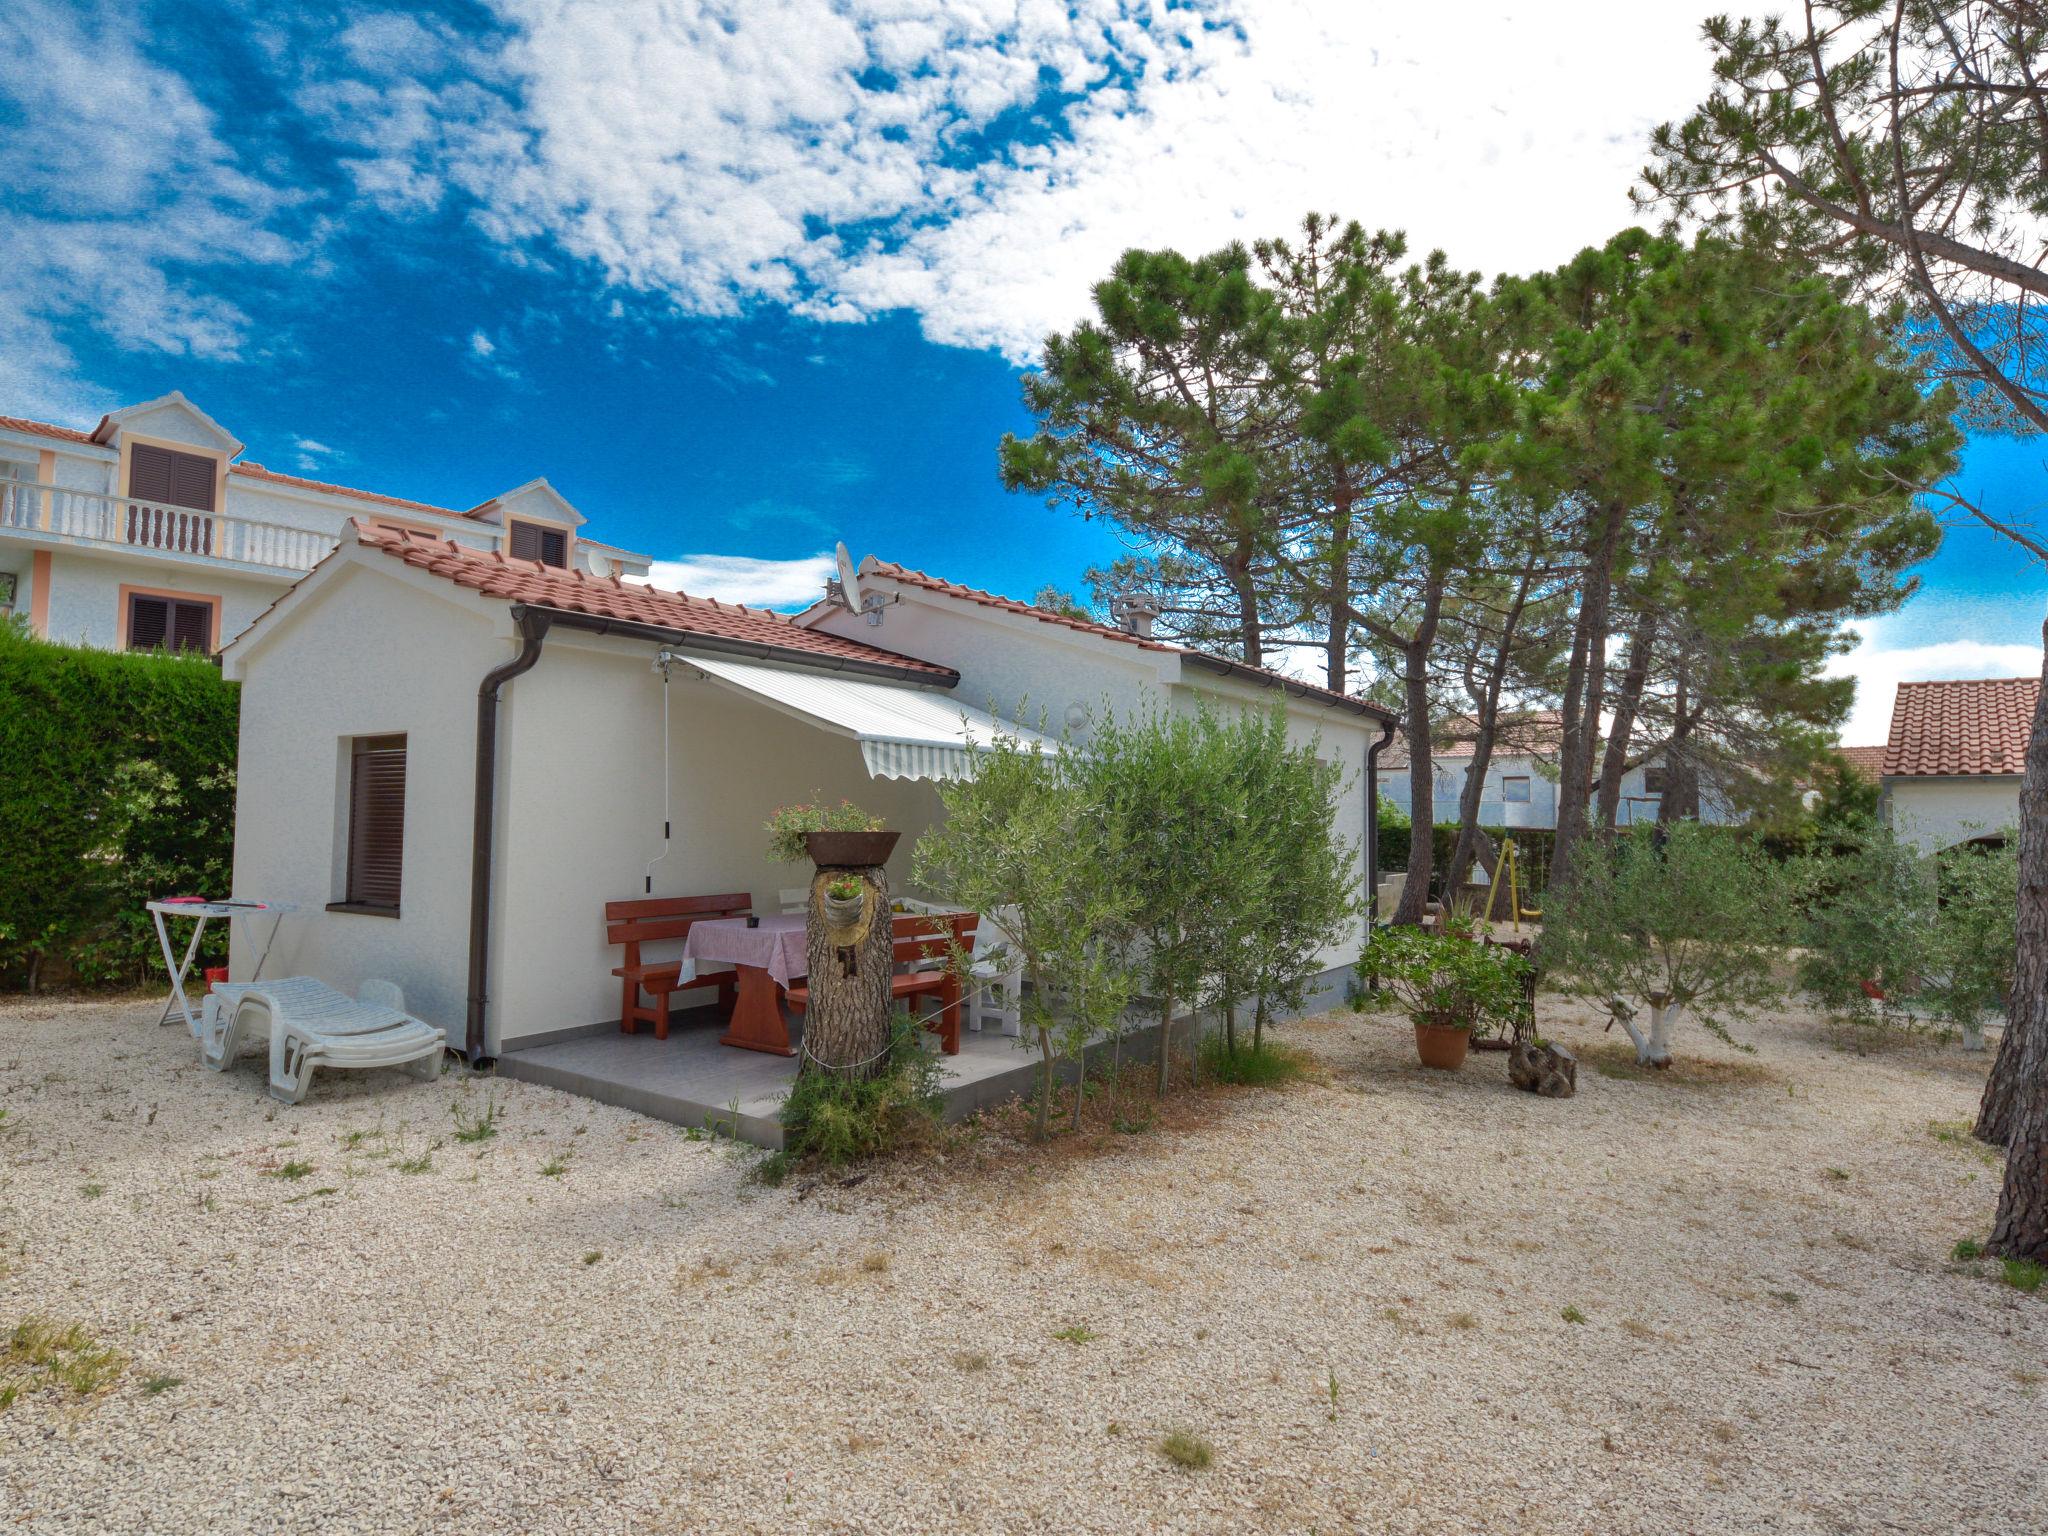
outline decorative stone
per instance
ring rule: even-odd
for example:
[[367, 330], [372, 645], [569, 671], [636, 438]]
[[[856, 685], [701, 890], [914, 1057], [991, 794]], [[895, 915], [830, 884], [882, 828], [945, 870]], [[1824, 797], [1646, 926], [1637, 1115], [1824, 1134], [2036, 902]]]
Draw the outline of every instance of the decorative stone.
[[1576, 1057], [1569, 1049], [1554, 1043], [1539, 1044], [1529, 1040], [1515, 1042], [1509, 1054], [1509, 1078], [1516, 1087], [1546, 1097], [1561, 1098], [1573, 1096], [1576, 1090]]

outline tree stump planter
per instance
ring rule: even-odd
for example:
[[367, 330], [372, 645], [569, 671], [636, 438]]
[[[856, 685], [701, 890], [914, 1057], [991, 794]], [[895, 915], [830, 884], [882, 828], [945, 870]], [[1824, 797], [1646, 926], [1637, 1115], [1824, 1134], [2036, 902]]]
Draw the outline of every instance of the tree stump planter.
[[1464, 1063], [1470, 1044], [1470, 1028], [1437, 1025], [1416, 1021], [1414, 1027], [1418, 1056], [1423, 1067], [1437, 1070], [1458, 1071]]
[[1576, 1057], [1568, 1048], [1552, 1043], [1540, 1044], [1529, 1039], [1514, 1042], [1509, 1059], [1509, 1078], [1516, 1087], [1540, 1096], [1559, 1098], [1574, 1096], [1576, 1089]]
[[[810, 833], [807, 840], [818, 866], [811, 882], [806, 925], [809, 996], [803, 1031], [803, 1071], [821, 1070], [856, 1080], [880, 1073], [890, 1040], [890, 981], [894, 954], [893, 927], [884, 861], [900, 834], [888, 833]], [[828, 914], [828, 885], [850, 876], [859, 879], [864, 890], [853, 921], [847, 922]], [[836, 863], [841, 858], [875, 857], [872, 863]]]

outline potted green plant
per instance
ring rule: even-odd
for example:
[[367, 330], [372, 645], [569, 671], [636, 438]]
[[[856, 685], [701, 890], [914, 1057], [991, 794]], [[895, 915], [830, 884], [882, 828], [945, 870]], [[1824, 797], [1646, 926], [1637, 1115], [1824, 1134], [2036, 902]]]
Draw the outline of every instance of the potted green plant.
[[849, 927], [858, 922], [862, 911], [865, 884], [859, 876], [851, 874], [842, 874], [831, 877], [826, 884], [823, 903], [824, 914], [829, 924], [838, 927]]
[[807, 858], [822, 868], [858, 868], [879, 866], [886, 863], [901, 833], [885, 830], [883, 820], [843, 799], [832, 805], [819, 798], [777, 808], [764, 826], [769, 834], [768, 856], [779, 861], [792, 862]]
[[1522, 978], [1530, 963], [1518, 955], [1476, 943], [1470, 923], [1448, 918], [1443, 933], [1427, 933], [1412, 927], [1395, 927], [1376, 932], [1360, 968], [1364, 976], [1389, 989], [1412, 1021], [1421, 1065], [1442, 1070], [1458, 1070], [1465, 1060], [1474, 1028], [1484, 1023], [1511, 1023], [1522, 1002]]

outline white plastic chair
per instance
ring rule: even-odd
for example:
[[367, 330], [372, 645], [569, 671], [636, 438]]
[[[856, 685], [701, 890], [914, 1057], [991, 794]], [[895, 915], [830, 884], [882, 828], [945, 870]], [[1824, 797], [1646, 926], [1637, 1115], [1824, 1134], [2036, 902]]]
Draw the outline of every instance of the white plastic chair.
[[968, 1029], [979, 1032], [987, 1021], [994, 1021], [1004, 1037], [1021, 1037], [1021, 997], [1024, 961], [1003, 926], [1004, 919], [1013, 915], [1007, 908], [980, 917], [968, 965], [970, 994], [964, 1001]]
[[303, 1100], [316, 1068], [365, 1068], [411, 1065], [417, 1077], [430, 1081], [438, 1076], [445, 1039], [443, 1031], [405, 1013], [401, 988], [389, 981], [365, 980], [356, 999], [314, 978], [300, 977], [263, 982], [216, 985], [204, 1008], [200, 1041], [202, 1065], [214, 1071], [230, 1070], [241, 1053], [246, 1029], [267, 1025], [270, 1049], [270, 1094], [293, 1105]]

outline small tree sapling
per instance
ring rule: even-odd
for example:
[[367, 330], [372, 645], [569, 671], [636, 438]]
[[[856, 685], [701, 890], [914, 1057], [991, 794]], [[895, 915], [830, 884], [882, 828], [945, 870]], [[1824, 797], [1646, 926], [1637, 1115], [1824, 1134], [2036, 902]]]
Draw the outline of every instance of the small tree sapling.
[[[1686, 822], [1629, 831], [1607, 844], [1589, 843], [1568, 892], [1553, 894], [1542, 943], [1548, 970], [1565, 992], [1601, 1002], [1630, 1036], [1641, 1064], [1669, 1067], [1671, 1028], [1686, 1013], [1724, 1041], [1739, 1047], [1727, 1025], [1783, 995], [1774, 971], [1786, 931], [1784, 875], [1744, 833]], [[1648, 1034], [1639, 1027], [1637, 1001], [1651, 1009]]]

